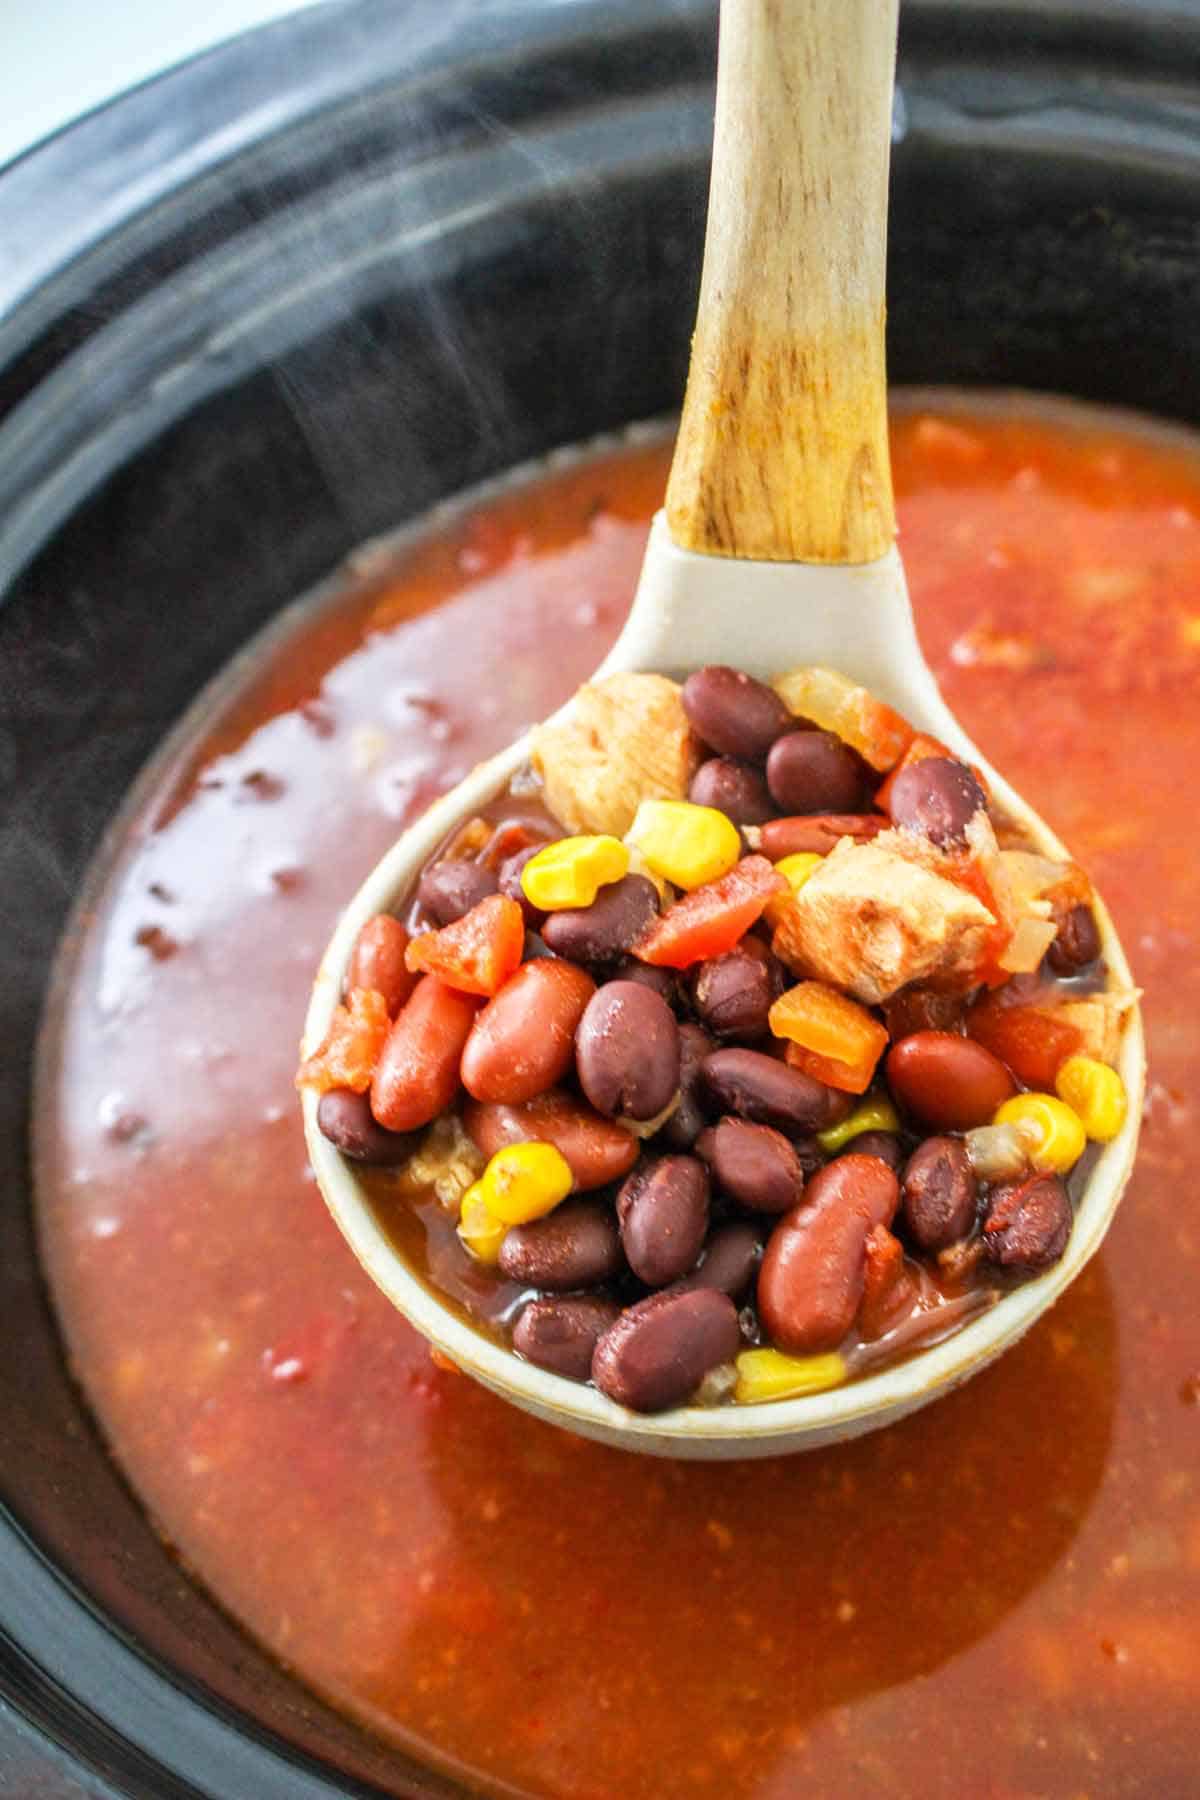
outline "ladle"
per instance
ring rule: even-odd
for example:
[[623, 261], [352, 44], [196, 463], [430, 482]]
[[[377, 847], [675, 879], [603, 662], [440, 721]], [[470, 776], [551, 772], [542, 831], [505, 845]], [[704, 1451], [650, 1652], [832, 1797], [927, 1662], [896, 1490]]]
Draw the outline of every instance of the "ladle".
[[[1055, 836], [988, 763], [944, 703], [917, 642], [895, 532], [888, 452], [884, 347], [886, 212], [898, 0], [723, 0], [711, 190], [703, 275], [687, 391], [664, 509], [654, 518], [639, 586], [627, 623], [599, 673], [645, 668], [680, 675], [707, 663], [728, 663], [765, 678], [800, 663], [845, 670], [987, 774], [997, 803], [1052, 858], [1067, 855]], [[1063, 1259], [935, 1347], [838, 1389], [794, 1400], [740, 1407], [685, 1407], [651, 1417], [630, 1413], [592, 1388], [540, 1370], [474, 1329], [407, 1265], [373, 1213], [356, 1171], [317, 1130], [315, 1095], [303, 1097], [311, 1162], [330, 1210], [365, 1269], [406, 1317], [454, 1363], [512, 1402], [567, 1428], [638, 1451], [685, 1457], [749, 1457], [813, 1447], [888, 1424], [958, 1384], [1011, 1346], [1062, 1293], [1101, 1244], [1134, 1162], [1144, 1080], [1144, 1045], [1136, 1009], [1125, 1024], [1119, 1067], [1131, 1101], [1126, 1126], [1095, 1160]], [[348, 905], [320, 966], [305, 1027], [308, 1047], [324, 1038], [358, 929], [411, 894], [423, 864], [455, 827], [501, 791], [529, 754], [525, 739], [476, 769], [405, 832]], [[1096, 906], [1111, 979], [1130, 985], [1129, 967], [1104, 906]]]

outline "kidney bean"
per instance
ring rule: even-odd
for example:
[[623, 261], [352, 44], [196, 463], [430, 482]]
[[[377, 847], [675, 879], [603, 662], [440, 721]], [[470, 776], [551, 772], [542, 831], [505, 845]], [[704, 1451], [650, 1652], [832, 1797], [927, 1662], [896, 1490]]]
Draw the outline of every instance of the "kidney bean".
[[990, 1191], [983, 1231], [983, 1241], [988, 1258], [1002, 1266], [1023, 1273], [1036, 1273], [1053, 1265], [1063, 1255], [1074, 1219], [1067, 1187], [1057, 1175], [1041, 1174], [1020, 1182], [1003, 1184]]
[[966, 1236], [976, 1221], [977, 1184], [963, 1140], [939, 1135], [925, 1140], [908, 1160], [902, 1179], [902, 1215], [911, 1237], [925, 1250], [938, 1251]]
[[1058, 932], [1047, 953], [1047, 962], [1054, 973], [1065, 976], [1072, 975], [1098, 958], [1102, 947], [1098, 928], [1092, 908], [1084, 903], [1073, 907], [1058, 920]]
[[523, 963], [477, 1015], [462, 1054], [461, 1073], [464, 1086], [476, 1100], [519, 1104], [549, 1090], [566, 1074], [573, 1060], [575, 1031], [596, 988], [591, 976], [571, 963], [547, 957]]
[[536, 1288], [552, 1291], [567, 1291], [599, 1285], [619, 1273], [624, 1263], [617, 1221], [609, 1204], [570, 1197], [547, 1215], [532, 1222], [512, 1227], [503, 1239], [498, 1260], [501, 1271], [511, 1279]]
[[390, 1131], [410, 1131], [428, 1123], [451, 1104], [459, 1092], [460, 1058], [480, 1004], [479, 997], [459, 993], [434, 975], [422, 976], [391, 1027], [376, 1068], [370, 1094], [370, 1108], [377, 1122]]
[[597, 1343], [592, 1363], [592, 1377], [599, 1390], [615, 1401], [637, 1412], [656, 1412], [679, 1404], [692, 1395], [709, 1370], [732, 1359], [740, 1347], [738, 1315], [730, 1297], [711, 1288], [657, 1293], [625, 1310]]
[[592, 1191], [626, 1175], [636, 1160], [639, 1148], [638, 1139], [566, 1092], [556, 1089], [516, 1106], [468, 1101], [463, 1110], [464, 1127], [482, 1154], [489, 1158], [507, 1144], [537, 1140], [554, 1143], [570, 1166], [578, 1191]]
[[738, 825], [760, 824], [772, 817], [774, 809], [762, 774], [748, 763], [733, 757], [715, 757], [703, 762], [692, 781], [688, 797], [692, 803], [718, 809]]
[[972, 1039], [941, 1031], [918, 1031], [895, 1044], [887, 1056], [886, 1075], [893, 1094], [910, 1113], [936, 1130], [967, 1130], [990, 1122], [997, 1108], [1017, 1090], [1011, 1075], [998, 1058]]
[[756, 953], [758, 940], [754, 940], [756, 951], [742, 945], [720, 957], [699, 964], [691, 982], [692, 1003], [702, 1023], [717, 1038], [761, 1039], [769, 1030], [769, 1011], [777, 995], [773, 972], [766, 958]]
[[623, 1185], [616, 1200], [622, 1247], [632, 1272], [648, 1286], [663, 1287], [684, 1274], [694, 1266], [707, 1233], [709, 1210], [709, 1177], [703, 1163], [690, 1155], [661, 1156], [636, 1168]]
[[667, 1106], [678, 1090], [680, 1067], [679, 1031], [674, 1016], [665, 1001], [652, 989], [630, 981], [611, 981], [600, 987], [587, 1005], [576, 1034], [576, 1062], [580, 1083], [589, 1102], [608, 1117], [623, 1116], [640, 1122], [653, 1118]]
[[709, 1234], [700, 1262], [675, 1285], [675, 1291], [688, 1291], [698, 1288], [711, 1288], [737, 1299], [747, 1290], [755, 1276], [762, 1252], [762, 1240], [758, 1226], [749, 1221], [735, 1220], [719, 1226]]
[[805, 852], [827, 855], [842, 837], [849, 836], [858, 841], [867, 841], [890, 827], [890, 820], [882, 814], [841, 814], [828, 813], [809, 816], [792, 816], [770, 820], [759, 829], [759, 847], [763, 855], [774, 863], [789, 855]]
[[677, 1151], [689, 1151], [707, 1122], [702, 1102], [701, 1066], [706, 1057], [716, 1048], [715, 1043], [701, 1027], [689, 1021], [679, 1025], [680, 1059], [680, 1103], [663, 1126], [656, 1140]]
[[367, 921], [356, 938], [347, 969], [345, 984], [347, 990], [357, 987], [373, 989], [383, 995], [389, 1016], [394, 1018], [410, 995], [418, 977], [405, 966], [405, 954], [410, 940], [408, 932], [399, 920], [388, 914], [380, 914]]
[[498, 891], [498, 880], [494, 872], [477, 862], [454, 859], [428, 865], [423, 871], [418, 884], [417, 897], [422, 909], [441, 927], [460, 918], [482, 900]]
[[788, 1353], [807, 1354], [836, 1348], [852, 1325], [864, 1290], [866, 1237], [875, 1226], [891, 1224], [900, 1197], [897, 1176], [878, 1158], [851, 1154], [834, 1160], [808, 1182], [803, 1201], [780, 1219], [769, 1240], [759, 1275], [757, 1301], [759, 1314], [772, 1344]]
[[842, 1154], [852, 1153], [879, 1156], [898, 1176], [904, 1164], [904, 1151], [900, 1140], [895, 1134], [880, 1130], [861, 1132], [850, 1140]]
[[805, 1178], [800, 1158], [791, 1142], [771, 1126], [726, 1117], [704, 1132], [696, 1142], [696, 1153], [707, 1163], [720, 1190], [740, 1205], [752, 1211], [781, 1215], [800, 1200]]
[[394, 1166], [406, 1160], [415, 1149], [418, 1139], [415, 1133], [387, 1131], [377, 1123], [372, 1114], [368, 1095], [348, 1089], [331, 1089], [322, 1095], [318, 1106], [317, 1121], [320, 1131], [345, 1157], [372, 1166]]
[[833, 1090], [768, 1054], [744, 1048], [726, 1048], [715, 1051], [704, 1060], [701, 1071], [703, 1090], [719, 1111], [735, 1113], [756, 1123], [773, 1125], [782, 1130], [806, 1133], [822, 1129], [833, 1122], [840, 1101], [832, 1098]]
[[653, 883], [645, 876], [633, 874], [601, 888], [592, 904], [585, 908], [572, 908], [552, 913], [546, 918], [541, 935], [554, 954], [582, 963], [605, 963], [614, 960], [627, 950], [659, 912], [659, 897]]
[[524, 848], [508, 857], [500, 863], [497, 874], [498, 891], [510, 898], [514, 899], [521, 905], [527, 925], [532, 930], [538, 930], [546, 916], [542, 911], [533, 905], [525, 894], [521, 882], [522, 873], [526, 864], [545, 844], [535, 843]]
[[964, 764], [954, 759], [936, 757], [921, 759], [900, 770], [891, 785], [890, 810], [894, 825], [919, 833], [939, 845], [965, 842], [966, 828], [975, 813], [986, 806], [986, 796], [973, 772]]
[[723, 665], [708, 665], [688, 677], [682, 689], [682, 704], [691, 725], [705, 744], [718, 753], [754, 762], [763, 759], [780, 734], [793, 728], [795, 722], [779, 696], [769, 687], [742, 672]]
[[862, 807], [864, 796], [862, 763], [852, 750], [831, 732], [810, 729], [789, 732], [774, 743], [767, 758], [766, 779], [771, 797], [782, 814], [854, 813]]
[[597, 1296], [575, 1296], [568, 1298], [541, 1298], [533, 1300], [524, 1307], [513, 1328], [512, 1347], [528, 1361], [549, 1371], [577, 1381], [587, 1381], [590, 1375], [595, 1345], [620, 1314], [620, 1309], [616, 1302]]
[[658, 993], [673, 1010], [679, 1006], [681, 998], [678, 978], [676, 972], [665, 967], [643, 963], [635, 957], [629, 956], [621, 959], [614, 967], [612, 979], [632, 981], [649, 988]]

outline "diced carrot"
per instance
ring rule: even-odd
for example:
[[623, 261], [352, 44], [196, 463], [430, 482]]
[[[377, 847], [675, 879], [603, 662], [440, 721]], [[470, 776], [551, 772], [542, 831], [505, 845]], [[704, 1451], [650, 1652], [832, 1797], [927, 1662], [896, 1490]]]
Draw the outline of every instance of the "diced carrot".
[[968, 1034], [999, 1058], [1024, 1085], [1035, 1090], [1053, 1092], [1055, 1079], [1061, 1065], [1071, 1056], [1080, 1052], [1083, 1040], [1077, 1027], [1065, 1020], [1055, 1018], [1052, 1010], [1025, 1005], [1005, 1004], [1002, 996], [988, 996], [979, 1001], [967, 1014], [966, 1027]]
[[634, 956], [650, 964], [681, 969], [730, 951], [761, 915], [771, 896], [789, 891], [787, 882], [763, 857], [754, 855], [742, 858], [729, 873], [686, 894], [648, 927], [632, 947]]
[[459, 992], [493, 996], [520, 964], [524, 945], [524, 916], [518, 901], [499, 894], [486, 897], [459, 919], [441, 929], [420, 935], [409, 945], [405, 958], [409, 969], [436, 975]]
[[757, 843], [764, 856], [775, 863], [790, 855], [808, 852], [824, 855], [831, 851], [842, 837], [849, 836], [858, 841], [867, 841], [890, 827], [890, 820], [879, 813], [858, 815], [821, 814], [788, 816], [769, 821], [757, 829]]
[[786, 1058], [791, 1065], [840, 1090], [856, 1094], [865, 1092], [888, 1040], [887, 1030], [863, 1005], [819, 981], [803, 981], [786, 992], [770, 1007], [769, 1022], [773, 1035], [789, 1040]]
[[368, 1089], [389, 1029], [388, 1007], [384, 995], [374, 989], [352, 988], [345, 999], [335, 1010], [325, 1039], [312, 1056], [302, 1062], [296, 1077], [297, 1087], [311, 1087], [321, 1094], [336, 1088], [348, 1088], [360, 1093]]

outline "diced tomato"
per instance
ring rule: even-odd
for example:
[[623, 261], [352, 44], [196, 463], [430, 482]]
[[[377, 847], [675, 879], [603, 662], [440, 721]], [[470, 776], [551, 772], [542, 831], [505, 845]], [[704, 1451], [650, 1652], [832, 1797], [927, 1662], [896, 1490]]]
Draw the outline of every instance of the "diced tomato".
[[633, 954], [646, 963], [680, 969], [729, 952], [760, 916], [772, 895], [789, 892], [786, 878], [778, 874], [764, 857], [754, 855], [742, 858], [726, 875], [703, 885], [681, 898], [649, 926], [632, 947]]
[[887, 1030], [862, 1004], [818, 981], [803, 981], [783, 994], [771, 1007], [769, 1017], [772, 1034], [788, 1040], [787, 1061], [805, 1073], [841, 1091], [859, 1094], [865, 1092], [888, 1040]]
[[969, 851], [956, 854], [945, 872], [948, 879], [977, 898], [994, 916], [996, 924], [989, 928], [982, 945], [978, 962], [964, 986], [971, 987], [981, 984], [994, 988], [1001, 986], [1010, 979], [1010, 972], [1000, 966], [999, 959], [1012, 935], [1011, 927], [1005, 920], [1005, 910], [999, 901], [984, 870], [976, 858]]
[[375, 989], [351, 988], [345, 1002], [336, 1008], [324, 1041], [314, 1054], [302, 1063], [296, 1077], [297, 1087], [311, 1087], [321, 1094], [335, 1088], [349, 1088], [362, 1094], [369, 1087], [389, 1029], [388, 1009], [384, 996]]
[[864, 1340], [873, 1341], [893, 1329], [914, 1306], [918, 1293], [916, 1281], [906, 1265], [901, 1243], [885, 1226], [876, 1225], [868, 1234], [864, 1248], [864, 1286], [857, 1317], [858, 1328]]
[[789, 816], [768, 821], [759, 830], [758, 842], [764, 855], [775, 863], [789, 855], [801, 853], [828, 854], [842, 837], [848, 836], [864, 843], [890, 827], [889, 818], [877, 813], [858, 815], [818, 814]]
[[463, 993], [493, 996], [520, 965], [524, 944], [524, 916], [518, 901], [503, 895], [490, 895], [446, 927], [420, 935], [407, 947], [406, 958], [408, 969], [436, 975], [449, 986]]
[[1058, 1070], [1068, 1057], [1080, 1052], [1084, 1040], [1077, 1027], [1065, 1020], [1055, 1018], [1052, 1010], [1025, 1005], [1004, 1004], [1002, 998], [989, 996], [978, 1002], [966, 1016], [967, 1033], [998, 1057], [1024, 1085], [1037, 1091], [1054, 1093]]

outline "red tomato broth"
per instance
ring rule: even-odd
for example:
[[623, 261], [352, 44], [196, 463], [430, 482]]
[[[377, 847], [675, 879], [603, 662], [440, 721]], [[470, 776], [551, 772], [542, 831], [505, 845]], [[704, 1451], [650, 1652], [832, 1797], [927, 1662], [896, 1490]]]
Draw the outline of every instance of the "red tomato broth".
[[1193, 1317], [1200, 1240], [1186, 1207], [1192, 1088], [1200, 1074], [1197, 872], [1176, 799], [1200, 754], [1200, 455], [1110, 425], [955, 412], [898, 417], [893, 446], [905, 556], [923, 637], [946, 693], [983, 748], [1060, 830], [1107, 897], [1146, 989], [1152, 1084], [1140, 1166], [1103, 1255], [1023, 1343], [965, 1389], [889, 1432], [808, 1457], [728, 1467], [650, 1462], [542, 1427], [443, 1368], [363, 1277], [327, 1217], [307, 1167], [291, 1083], [308, 982], [337, 910], [404, 821], [475, 759], [554, 706], [601, 657], [633, 588], [648, 515], [665, 480], [666, 447], [584, 462], [479, 507], [407, 548], [393, 575], [301, 622], [253, 679], [197, 723], [141, 793], [76, 943], [42, 1092], [41, 1224], [46, 1260], [75, 1366], [117, 1455], [169, 1541], [225, 1605], [306, 1680], [376, 1729], [471, 1771], [475, 1782], [539, 1795], [652, 1796], [1178, 1794], [1192, 1778], [1200, 1669], [1200, 1348]]

